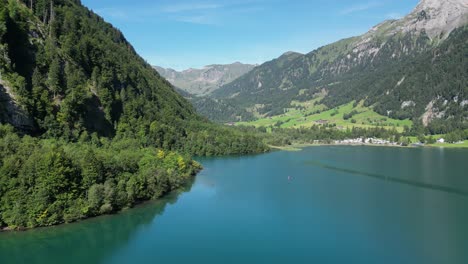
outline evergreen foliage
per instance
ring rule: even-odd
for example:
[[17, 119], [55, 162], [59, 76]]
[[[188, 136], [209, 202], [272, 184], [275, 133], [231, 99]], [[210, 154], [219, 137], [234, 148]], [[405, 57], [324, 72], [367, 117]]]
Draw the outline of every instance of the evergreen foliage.
[[[268, 149], [255, 134], [216, 125], [197, 115], [190, 104], [174, 91], [173, 87], [136, 53], [120, 32], [91, 11], [81, 5], [80, 0], [0, 0], [0, 94], [8, 100], [0, 100], [0, 194], [0, 227], [27, 228], [75, 221], [84, 218], [118, 211], [141, 201], [159, 197], [180, 186], [201, 168], [190, 159], [190, 155], [221, 155], [263, 152]], [[33, 123], [26, 130], [22, 120], [11, 110], [11, 105], [17, 105]]]
[[[429, 125], [434, 133], [439, 133], [468, 128], [468, 84], [467, 76], [468, 66], [468, 47], [467, 43], [468, 25], [452, 31], [448, 38], [442, 41], [433, 41], [423, 32], [416, 34], [397, 34], [393, 36], [378, 36], [371, 38], [362, 50], [355, 52], [367, 36], [347, 39], [325, 46], [305, 55], [292, 57], [288, 60], [286, 55], [257, 67], [252, 71], [214, 92], [214, 98], [244, 110], [255, 109], [260, 115], [269, 117], [283, 114], [285, 110], [292, 107], [290, 102], [297, 101], [304, 102], [319, 97], [323, 97], [322, 103], [329, 109], [346, 104], [354, 100], [358, 102], [365, 101], [365, 106], [371, 107], [380, 114], [395, 119], [403, 119], [421, 120], [431, 104], [434, 115], [428, 120], [434, 123]], [[376, 53], [366, 53], [376, 49]]]
[[141, 148], [136, 140], [127, 139], [110, 141], [105, 138], [92, 137], [94, 140], [72, 143], [54, 139], [42, 140], [29, 136], [19, 137], [10, 125], [0, 125], [0, 227], [7, 226], [11, 228], [28, 228], [66, 223], [93, 216], [115, 212], [123, 208], [130, 207], [141, 201], [158, 198], [170, 191], [180, 187], [200, 169], [200, 165], [193, 161], [189, 157], [151, 147]]
[[[1, 44], [8, 52], [7, 60], [11, 62], [0, 64], [6, 84], [12, 86], [17, 100], [34, 120], [34, 135], [42, 135], [47, 138], [59, 138], [73, 142], [95, 132], [100, 136], [137, 139], [142, 145], [155, 147], [201, 155], [216, 155], [265, 151], [265, 147], [250, 135], [245, 135], [236, 131], [221, 128], [198, 116], [190, 104], [174, 91], [173, 87], [142, 59], [136, 53], [120, 32], [91, 11], [83, 7], [78, 1], [64, 0], [38, 0], [32, 1], [0, 0], [1, 26]], [[198, 143], [203, 145], [193, 146]]]

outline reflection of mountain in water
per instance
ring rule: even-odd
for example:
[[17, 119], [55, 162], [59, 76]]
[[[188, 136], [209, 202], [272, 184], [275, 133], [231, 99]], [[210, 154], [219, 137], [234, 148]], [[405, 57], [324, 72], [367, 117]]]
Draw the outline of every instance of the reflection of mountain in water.
[[129, 242], [134, 234], [152, 223], [156, 216], [163, 214], [167, 204], [172, 204], [176, 203], [180, 195], [191, 190], [194, 181], [193, 179], [179, 190], [175, 191], [163, 198], [149, 203], [123, 212], [117, 215], [104, 216], [72, 224], [54, 227], [37, 229], [24, 232], [6, 233], [0, 234], [0, 252], [8, 252], [8, 254], [0, 253], [0, 263], [84, 263], [89, 264], [90, 259], [95, 260], [99, 263], [116, 250]]
[[306, 163], [307, 164], [320, 167], [327, 169], [346, 173], [354, 175], [370, 177], [391, 182], [397, 183], [423, 188], [441, 191], [444, 192], [456, 194], [464, 196], [468, 196], [468, 191], [456, 188], [434, 184], [417, 181], [411, 180], [395, 177], [366, 172], [334, 166], [327, 165], [319, 162], [311, 161]]

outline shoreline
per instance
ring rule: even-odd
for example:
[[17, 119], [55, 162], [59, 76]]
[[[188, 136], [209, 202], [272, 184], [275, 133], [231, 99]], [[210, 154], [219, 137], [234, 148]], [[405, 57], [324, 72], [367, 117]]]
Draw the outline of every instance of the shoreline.
[[412, 146], [406, 146], [394, 145], [390, 145], [370, 144], [359, 144], [345, 143], [341, 144], [337, 143], [329, 143], [331, 144], [323, 143], [311, 143], [305, 144], [294, 144], [287, 146], [269, 146], [273, 149], [287, 151], [301, 151], [304, 149], [302, 148], [310, 147], [331, 146], [362, 146], [383, 147], [398, 147], [403, 148], [410, 147]]
[[114, 212], [106, 214], [102, 214], [94, 216], [92, 216], [80, 219], [70, 222], [66, 222], [52, 225], [48, 226], [40, 226], [27, 228], [23, 227], [19, 228], [12, 228], [8, 227], [0, 228], [0, 237], [2, 233], [22, 232], [26, 232], [34, 230], [44, 229], [49, 228], [53, 228], [70, 225], [99, 218], [109, 216], [113, 216], [118, 215], [124, 212], [138, 207], [143, 206], [152, 202], [155, 202], [166, 197], [168, 194], [160, 198], [152, 200], [143, 200], [136, 203], [131, 207], [122, 208], [121, 210]]
[[[386, 144], [364, 143], [336, 143], [338, 142], [328, 143], [321, 142], [315, 143], [296, 143], [285, 146], [281, 146], [267, 145], [273, 151], [277, 150], [282, 151], [301, 151], [307, 147], [334, 146], [358, 146], [381, 147], [404, 148], [429, 148], [452, 149], [468, 149], [468, 140], [466, 140], [460, 144], [451, 144], [447, 143], [426, 145], [414, 146], [412, 145], [404, 146], [396, 144]], [[105, 214], [88, 217], [65, 223], [61, 223], [49, 226], [40, 226], [29, 228], [20, 228], [0, 227], [0, 236], [2, 233], [15, 232], [24, 232], [44, 228], [49, 228], [71, 224], [72, 224], [97, 218], [107, 216], [117, 215], [125, 211], [162, 199], [164, 199], [173, 193], [183, 189], [187, 185], [194, 181], [196, 176], [201, 170], [199, 170], [189, 178], [189, 180], [180, 187], [168, 193], [157, 199], [144, 200], [136, 202], [133, 206], [124, 208], [118, 211], [109, 214]], [[244, 157], [248, 155], [240, 155]]]
[[324, 143], [303, 143], [293, 144], [286, 146], [279, 146], [267, 145], [274, 150], [293, 151], [301, 151], [305, 148], [308, 147], [331, 146], [359, 146], [382, 147], [406, 148], [431, 148], [454, 149], [468, 149], [468, 141], [464, 141], [464, 143], [460, 144], [449, 144], [445, 143], [440, 145], [436, 144], [427, 145], [413, 146], [412, 145], [404, 146], [396, 144], [383, 144], [361, 143], [328, 143], [330, 144]]
[[119, 215], [129, 210], [136, 209], [136, 208], [145, 206], [152, 203], [164, 200], [171, 197], [171, 195], [179, 195], [179, 192], [183, 190], [187, 187], [193, 185], [196, 176], [201, 170], [196, 173], [196, 174], [192, 176], [184, 183], [178, 188], [171, 191], [156, 199], [142, 200], [137, 202], [130, 207], [126, 207], [114, 212], [106, 214], [102, 214], [88, 217], [80, 219], [70, 222], [66, 222], [48, 226], [40, 226], [28, 228], [18, 228], [14, 229], [9, 227], [0, 227], [0, 238], [3, 233], [25, 232], [42, 229], [51, 228], [55, 228], [70, 225], [76, 224], [84, 221], [88, 221], [104, 217], [114, 216]]

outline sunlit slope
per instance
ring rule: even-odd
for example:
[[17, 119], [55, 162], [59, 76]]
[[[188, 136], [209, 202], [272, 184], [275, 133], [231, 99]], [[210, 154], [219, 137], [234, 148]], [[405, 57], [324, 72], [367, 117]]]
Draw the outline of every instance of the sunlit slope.
[[236, 125], [252, 125], [258, 127], [262, 126], [269, 127], [271, 126], [285, 128], [292, 128], [309, 127], [315, 125], [329, 125], [336, 126], [343, 129], [354, 127], [359, 127], [366, 128], [379, 126], [388, 129], [395, 129], [400, 132], [404, 130], [404, 127], [411, 127], [413, 122], [408, 119], [402, 120], [394, 119], [378, 114], [370, 107], [365, 107], [362, 102], [358, 103], [354, 101], [334, 108], [328, 109], [326, 106], [319, 103], [322, 98], [317, 98], [310, 101], [301, 103], [297, 102], [292, 103], [293, 107], [288, 109], [286, 113], [271, 117], [264, 117], [251, 122], [240, 122]]

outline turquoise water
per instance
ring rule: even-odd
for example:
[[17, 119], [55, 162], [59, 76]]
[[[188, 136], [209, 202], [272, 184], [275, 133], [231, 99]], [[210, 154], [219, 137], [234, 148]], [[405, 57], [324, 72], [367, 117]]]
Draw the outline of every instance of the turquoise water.
[[163, 199], [113, 216], [106, 216], [68, 225], [22, 232], [0, 234], [0, 263], [254, 263], [459, 263], [468, 264], [468, 150], [328, 146], [307, 148], [300, 152], [276, 152], [257, 156], [199, 159], [205, 169], [186, 188]]

